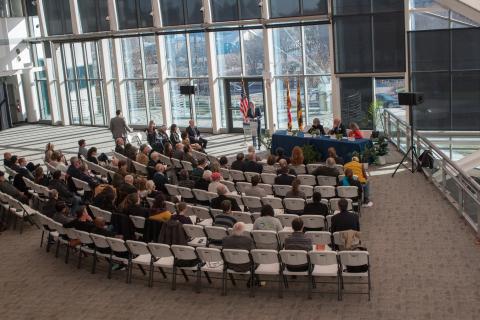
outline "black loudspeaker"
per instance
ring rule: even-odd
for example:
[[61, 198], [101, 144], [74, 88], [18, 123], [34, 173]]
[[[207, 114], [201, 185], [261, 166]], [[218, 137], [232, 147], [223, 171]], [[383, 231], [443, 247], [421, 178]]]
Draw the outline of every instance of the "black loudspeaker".
[[194, 95], [195, 93], [195, 87], [193, 86], [180, 86], [180, 94], [185, 95]]
[[45, 58], [52, 58], [51, 46], [49, 41], [44, 41], [43, 43], [45, 55]]
[[404, 93], [399, 93], [398, 96], [399, 105], [407, 105], [405, 106], [419, 105], [423, 103], [424, 101], [424, 97], [423, 93], [413, 92], [408, 92]]

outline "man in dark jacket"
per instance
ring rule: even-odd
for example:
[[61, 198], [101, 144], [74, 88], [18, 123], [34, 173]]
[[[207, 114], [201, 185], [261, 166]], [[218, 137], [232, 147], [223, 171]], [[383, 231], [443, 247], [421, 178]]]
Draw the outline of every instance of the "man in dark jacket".
[[238, 153], [235, 161], [233, 161], [230, 167], [231, 170], [236, 170], [244, 172], [245, 170], [244, 154], [242, 153]]
[[195, 123], [194, 120], [190, 120], [189, 123], [189, 127], [187, 127], [186, 131], [189, 137], [190, 143], [192, 144], [199, 143], [203, 150], [205, 150], [207, 145], [207, 140], [202, 137], [197, 127], [195, 127]]
[[11, 196], [12, 197], [22, 202], [22, 203], [26, 203], [28, 202], [28, 198], [21, 192], [7, 181], [6, 181], [4, 172], [0, 171], [0, 191]]
[[169, 182], [168, 178], [165, 173], [165, 167], [162, 163], [157, 163], [155, 166], [155, 173], [153, 176], [152, 180], [154, 181], [156, 188], [157, 191], [162, 191], [166, 196], [168, 193], [167, 189], [165, 188], [165, 184], [168, 184]]
[[53, 189], [57, 191], [59, 195], [59, 199], [72, 204], [70, 212], [73, 216], [77, 211], [81, 203], [81, 198], [70, 191], [63, 179], [61, 171], [57, 170], [52, 175], [52, 179], [49, 184], [48, 188], [53, 190]]
[[[249, 236], [245, 236], [243, 233], [245, 229], [245, 224], [242, 222], [238, 222], [234, 224], [232, 234], [224, 238], [222, 242], [223, 249], [230, 249], [245, 250], [249, 251], [254, 249], [254, 244], [252, 238]], [[249, 271], [252, 266], [252, 262], [241, 264], [234, 264], [228, 263], [228, 268], [233, 270], [237, 272], [245, 272]]]
[[337, 177], [338, 179], [339, 173], [339, 172], [335, 165], [336, 163], [334, 159], [332, 158], [327, 158], [325, 166], [321, 166], [315, 169], [312, 173], [312, 175], [319, 176], [324, 176]]
[[327, 205], [321, 202], [321, 194], [318, 192], [314, 192], [312, 197], [313, 201], [312, 203], [306, 203], [303, 213], [299, 214], [300, 215], [321, 215], [326, 216], [329, 214], [329, 210]]
[[346, 199], [341, 199], [338, 204], [341, 213], [336, 214], [332, 217], [331, 224], [331, 233], [343, 231], [350, 230], [360, 231], [359, 219], [357, 214], [347, 211], [348, 203]]
[[214, 209], [222, 209], [222, 201], [227, 200], [231, 202], [231, 207], [233, 211], [241, 211], [241, 210], [236, 200], [227, 196], [228, 192], [229, 192], [226, 186], [224, 185], [219, 185], [217, 191], [219, 195], [218, 197], [211, 200], [211, 207]]
[[277, 185], [291, 185], [295, 177], [292, 176], [288, 174], [288, 168], [283, 168], [279, 171], [279, 175], [275, 178], [274, 183]]
[[247, 161], [245, 163], [244, 171], [247, 172], [255, 172], [261, 174], [263, 170], [263, 166], [257, 162], [256, 157], [257, 156], [253, 153], [249, 153], [247, 157]]

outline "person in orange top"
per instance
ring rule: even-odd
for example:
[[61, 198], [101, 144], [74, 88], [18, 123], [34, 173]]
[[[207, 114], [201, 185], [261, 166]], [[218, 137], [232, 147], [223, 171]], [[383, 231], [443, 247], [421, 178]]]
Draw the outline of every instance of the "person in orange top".
[[353, 173], [353, 175], [357, 176], [358, 177], [358, 181], [361, 183], [363, 190], [364, 197], [363, 204], [364, 207], [369, 207], [373, 206], [373, 201], [372, 203], [369, 199], [369, 184], [367, 175], [364, 167], [362, 163], [361, 164], [358, 157], [352, 157], [352, 161], [349, 162], [344, 165], [344, 170], [350, 169]]
[[360, 129], [359, 128], [358, 124], [354, 122], [352, 122], [349, 127], [351, 131], [349, 132], [348, 137], [353, 137], [356, 139], [363, 139], [363, 135]]

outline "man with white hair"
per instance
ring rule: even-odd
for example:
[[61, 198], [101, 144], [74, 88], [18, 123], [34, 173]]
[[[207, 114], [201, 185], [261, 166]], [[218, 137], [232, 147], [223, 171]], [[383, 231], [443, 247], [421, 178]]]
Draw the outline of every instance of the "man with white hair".
[[200, 179], [198, 179], [195, 183], [195, 188], [198, 189], [208, 191], [209, 185], [211, 181], [212, 172], [209, 170], [204, 170], [202, 175]]
[[167, 195], [168, 193], [164, 185], [169, 183], [169, 181], [167, 176], [165, 173], [165, 167], [162, 163], [157, 163], [155, 166], [155, 173], [153, 176], [152, 180], [154, 181], [156, 188], [157, 191], [160, 191]]
[[182, 143], [178, 143], [175, 145], [175, 149], [173, 153], [173, 158], [180, 160], [184, 160], [184, 153], [183, 148], [184, 150], [184, 145]]
[[[223, 249], [230, 249], [245, 250], [249, 251], [254, 249], [254, 244], [252, 238], [243, 234], [245, 230], [245, 224], [242, 222], [237, 222], [233, 227], [232, 234], [224, 238], [222, 242]], [[233, 264], [229, 263], [228, 268], [233, 270], [237, 272], [244, 272], [249, 271], [252, 266], [252, 262], [241, 264]]]
[[340, 174], [337, 168], [336, 169], [336, 164], [335, 159], [330, 157], [331, 158], [327, 158], [325, 166], [321, 166], [315, 169], [312, 173], [312, 175], [319, 176], [329, 176], [338, 178], [339, 174]]
[[233, 211], [241, 211], [241, 210], [236, 200], [227, 196], [229, 192], [228, 188], [224, 185], [222, 184], [217, 187], [217, 189], [218, 197], [211, 200], [211, 207], [215, 209], [222, 209], [221, 203], [225, 200], [227, 200], [231, 202], [231, 207]]

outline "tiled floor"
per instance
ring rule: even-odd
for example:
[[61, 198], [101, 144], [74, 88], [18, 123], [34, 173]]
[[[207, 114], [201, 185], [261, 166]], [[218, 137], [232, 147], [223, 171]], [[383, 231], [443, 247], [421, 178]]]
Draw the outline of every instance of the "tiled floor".
[[[373, 289], [371, 303], [366, 296], [347, 295], [339, 303], [335, 295], [315, 294], [312, 300], [307, 300], [301, 286], [294, 286], [295, 292], [285, 291], [283, 300], [276, 297], [276, 284], [269, 283], [257, 293], [256, 298], [249, 298], [244, 284], [239, 283], [237, 288], [230, 287], [229, 295], [221, 298], [218, 284], [213, 288], [205, 288], [201, 294], [193, 293], [192, 283], [184, 283], [180, 276], [177, 291], [171, 291], [167, 282], [161, 280], [157, 273], [154, 288], [147, 288], [142, 274], [136, 270], [133, 284], [125, 284], [124, 271], [116, 271], [110, 281], [106, 277], [105, 263], [101, 262], [98, 272], [92, 276], [89, 271], [91, 260], [86, 260], [81, 268], [77, 270], [75, 258], [67, 265], [59, 258], [39, 247], [40, 231], [28, 226], [21, 236], [15, 230], [0, 234], [0, 319], [253, 319], [462, 319], [480, 319], [480, 248], [475, 245], [472, 231], [449, 204], [421, 174], [414, 175], [407, 171], [400, 172], [393, 180], [390, 176], [393, 164], [372, 172], [372, 198], [375, 203], [374, 207], [363, 210], [361, 221], [362, 238], [371, 255]], [[52, 139], [62, 148], [74, 148], [74, 141], [88, 133], [91, 146], [99, 143], [108, 150], [111, 142], [104, 129], [72, 127], [49, 129], [48, 137], [43, 126], [30, 126], [0, 133], [0, 148], [33, 155], [43, 149], [46, 139]]]

